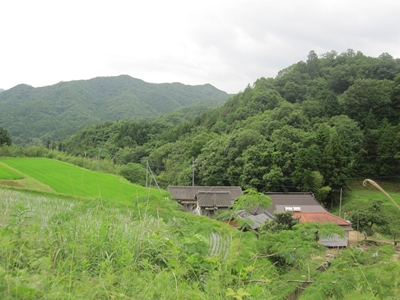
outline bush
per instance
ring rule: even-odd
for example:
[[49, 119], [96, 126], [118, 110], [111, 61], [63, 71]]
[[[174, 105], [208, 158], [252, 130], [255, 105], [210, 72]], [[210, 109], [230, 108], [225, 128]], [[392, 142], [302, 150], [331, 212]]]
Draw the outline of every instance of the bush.
[[128, 163], [128, 164], [120, 168], [119, 174], [128, 180], [132, 183], [138, 184], [144, 186], [146, 185], [146, 169], [140, 165], [138, 164], [132, 163]]

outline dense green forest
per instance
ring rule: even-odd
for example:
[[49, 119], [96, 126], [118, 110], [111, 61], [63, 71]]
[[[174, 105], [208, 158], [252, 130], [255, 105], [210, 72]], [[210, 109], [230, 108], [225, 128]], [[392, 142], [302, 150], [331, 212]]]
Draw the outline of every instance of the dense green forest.
[[109, 122], [88, 127], [76, 133], [58, 145], [59, 149], [76, 156], [97, 156], [100, 147], [102, 157], [113, 159], [115, 163], [128, 164], [133, 168], [144, 167], [148, 161], [162, 186], [173, 185], [191, 185], [193, 172], [195, 185], [239, 185], [245, 188], [255, 188], [260, 191], [313, 191], [324, 203], [338, 200], [340, 187], [345, 190], [347, 181], [356, 178], [398, 178], [400, 162], [400, 136], [399, 132], [400, 100], [400, 61], [385, 52], [376, 59], [350, 49], [342, 54], [333, 51], [320, 55], [311, 50], [306, 61], [301, 61], [281, 70], [275, 78], [260, 78], [227, 101], [224, 105], [176, 126], [157, 120], [153, 122]]
[[151, 118], [187, 107], [193, 107], [190, 111], [185, 111], [186, 115], [193, 117], [198, 113], [219, 106], [228, 99], [229, 95], [208, 84], [199, 86], [191, 86], [175, 83], [153, 84], [124, 75], [116, 77], [103, 77], [86, 80], [63, 82], [50, 86], [37, 88], [22, 84], [0, 93], [0, 126], [7, 128], [15, 143], [21, 145], [61, 141], [78, 130], [90, 125], [102, 123], [108, 120], [126, 120]]

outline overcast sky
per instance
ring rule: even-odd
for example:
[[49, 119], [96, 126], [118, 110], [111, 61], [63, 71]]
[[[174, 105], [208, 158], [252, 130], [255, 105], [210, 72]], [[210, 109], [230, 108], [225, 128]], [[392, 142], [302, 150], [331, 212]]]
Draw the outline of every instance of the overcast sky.
[[36, 87], [51, 85], [59, 82], [125, 74], [153, 83], [176, 82], [192, 85], [209, 83], [229, 93], [237, 93], [260, 77], [275, 77], [278, 71], [302, 60], [306, 61], [310, 49], [320, 55], [333, 49], [340, 53], [350, 48], [375, 58], [385, 51], [396, 58], [400, 58], [400, 1], [340, 0], [332, 1], [314, 0], [204, 0], [200, 1], [180, 0], [115, 0], [109, 1], [93, 0], [0, 0], [0, 88], [8, 89], [22, 82]]

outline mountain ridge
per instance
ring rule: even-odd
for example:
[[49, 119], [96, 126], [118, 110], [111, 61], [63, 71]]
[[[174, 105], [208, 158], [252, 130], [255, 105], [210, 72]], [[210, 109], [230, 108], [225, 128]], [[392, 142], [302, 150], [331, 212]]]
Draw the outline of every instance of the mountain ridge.
[[26, 84], [20, 84], [0, 94], [0, 104], [2, 108], [0, 112], [0, 126], [7, 128], [16, 144], [32, 144], [43, 143], [49, 140], [58, 141], [86, 126], [101, 123], [108, 120], [129, 120], [153, 117], [178, 110], [191, 105], [202, 103], [208, 107], [216, 107], [221, 105], [231, 96], [209, 84], [192, 86], [179, 83], [148, 83], [142, 80], [125, 75], [110, 77], [98, 77], [87, 80], [78, 80], [63, 82], [48, 86], [35, 88]]

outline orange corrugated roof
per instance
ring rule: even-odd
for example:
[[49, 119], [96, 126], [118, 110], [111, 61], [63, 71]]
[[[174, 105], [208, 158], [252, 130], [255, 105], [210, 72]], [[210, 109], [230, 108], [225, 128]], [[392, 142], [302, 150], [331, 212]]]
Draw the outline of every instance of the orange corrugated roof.
[[296, 217], [300, 217], [300, 223], [312, 222], [315, 223], [325, 223], [329, 222], [338, 224], [340, 226], [347, 226], [352, 224], [336, 216], [331, 214], [328, 212], [294, 212], [293, 216]]

